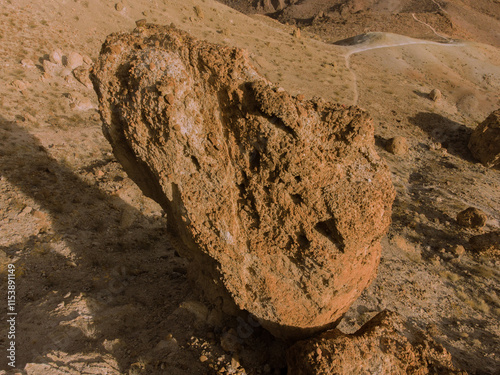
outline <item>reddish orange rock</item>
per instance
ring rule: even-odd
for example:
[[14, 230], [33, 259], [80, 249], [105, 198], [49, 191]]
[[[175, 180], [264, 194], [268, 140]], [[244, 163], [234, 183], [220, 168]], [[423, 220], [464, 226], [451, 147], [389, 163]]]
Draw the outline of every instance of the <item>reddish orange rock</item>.
[[375, 151], [373, 124], [368, 114], [356, 107], [347, 108], [320, 100], [300, 100], [272, 84], [254, 69], [245, 51], [197, 40], [172, 27], [163, 27], [147, 24], [131, 33], [113, 34], [107, 38], [93, 72], [93, 80], [99, 99], [104, 132], [121, 164], [146, 195], [158, 201], [167, 213], [170, 230], [176, 234], [183, 245], [182, 253], [191, 260], [192, 273], [210, 298], [221, 296], [253, 314], [273, 334], [284, 337], [298, 337], [333, 326], [375, 277], [381, 250], [379, 241], [389, 227], [394, 191], [387, 166]]
[[440, 374], [467, 374], [453, 367], [451, 356], [442, 345], [438, 344], [428, 335], [416, 327], [403, 320], [398, 314], [388, 311], [383, 311], [369, 321], [355, 333], [351, 335], [347, 335], [336, 329], [324, 333], [314, 338], [294, 344], [288, 351], [288, 375], [307, 375], [370, 374], [413, 375]]

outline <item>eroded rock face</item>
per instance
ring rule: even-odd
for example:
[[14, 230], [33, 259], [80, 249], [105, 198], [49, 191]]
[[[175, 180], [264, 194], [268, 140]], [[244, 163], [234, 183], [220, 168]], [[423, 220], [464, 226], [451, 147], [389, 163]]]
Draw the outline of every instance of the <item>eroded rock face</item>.
[[398, 314], [388, 311], [383, 311], [369, 321], [355, 333], [351, 335], [346, 335], [336, 329], [324, 333], [315, 338], [305, 341], [300, 341], [292, 346], [287, 353], [288, 367], [288, 375], [312, 375], [321, 374], [326, 375], [349, 374], [380, 374], [403, 375], [412, 374], [416, 375], [435, 374], [467, 374], [454, 368], [451, 359], [451, 355], [439, 344], [421, 330], [404, 321]]
[[389, 225], [394, 192], [387, 167], [374, 150], [373, 125], [368, 115], [357, 107], [348, 108], [319, 100], [301, 100], [272, 85], [253, 68], [245, 51], [198, 41], [172, 27], [145, 25], [129, 33], [110, 35], [106, 41], [93, 71], [93, 82], [99, 97], [104, 133], [112, 145], [116, 156], [132, 179], [139, 185], [145, 194], [159, 202], [167, 213], [170, 229], [178, 235], [184, 245], [183, 255], [190, 258], [201, 286], [214, 298], [220, 291], [230, 295], [238, 307], [252, 313], [268, 329], [277, 336], [296, 337], [333, 325], [374, 278], [380, 257], [380, 240]]
[[474, 157], [487, 167], [500, 167], [500, 109], [493, 112], [480, 124], [475, 129], [470, 138], [468, 146]]

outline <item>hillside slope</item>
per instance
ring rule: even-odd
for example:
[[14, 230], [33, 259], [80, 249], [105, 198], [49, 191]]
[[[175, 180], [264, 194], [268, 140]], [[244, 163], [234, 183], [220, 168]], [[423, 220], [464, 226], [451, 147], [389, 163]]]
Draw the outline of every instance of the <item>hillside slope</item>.
[[[473, 374], [494, 374], [500, 372], [500, 286], [499, 259], [474, 254], [468, 241], [472, 235], [500, 229], [500, 172], [477, 164], [466, 147], [471, 130], [492, 111], [500, 107], [500, 52], [480, 16], [474, 27], [485, 32], [483, 42], [448, 40], [457, 36], [435, 27], [445, 38], [435, 35], [429, 27], [411, 18], [430, 34], [403, 36], [396, 30], [350, 27], [325, 39], [341, 43], [325, 43], [307, 28], [301, 32], [262, 15], [246, 16], [212, 0], [121, 1], [116, 4], [100, 0], [42, 1], [15, 0], [0, 4], [1, 77], [0, 158], [0, 255], [2, 276], [10, 263], [17, 268], [17, 368], [28, 374], [128, 374], [286, 373], [284, 354], [287, 344], [274, 339], [250, 319], [239, 320], [223, 315], [215, 302], [205, 300], [187, 280], [185, 262], [176, 253], [176, 238], [169, 238], [164, 231], [166, 220], [157, 204], [144, 197], [115, 160], [102, 134], [94, 89], [85, 85], [85, 71], [96, 58], [108, 33], [133, 29], [138, 18], [161, 24], [172, 23], [196, 37], [247, 49], [257, 70], [294, 95], [317, 96], [349, 106], [355, 104], [369, 111], [376, 126], [376, 149], [390, 164], [397, 195], [389, 236], [383, 242], [383, 258], [376, 281], [352, 307], [339, 327], [350, 333], [382, 309], [391, 308], [427, 330], [453, 354], [456, 365]], [[466, 229], [456, 224], [456, 214], [470, 205], [482, 209], [489, 217], [483, 229]], [[406, 137], [411, 148], [405, 156], [396, 156], [384, 150], [386, 140], [397, 135]], [[73, 73], [57, 63], [58, 55], [67, 60], [72, 51], [84, 56], [81, 74]], [[444, 97], [435, 103], [427, 95], [436, 87]], [[2, 356], [0, 371], [10, 369]], [[6, 321], [2, 321], [0, 332], [8, 332]], [[430, 23], [428, 19], [416, 13], [417, 19]], [[8, 338], [2, 333], [0, 339], [4, 345]], [[464, 22], [476, 22], [464, 14]], [[475, 9], [483, 2], [469, 3]], [[455, 1], [444, 10], [451, 12]], [[3, 276], [1, 290], [7, 290]], [[371, 13], [375, 18], [383, 9]]]

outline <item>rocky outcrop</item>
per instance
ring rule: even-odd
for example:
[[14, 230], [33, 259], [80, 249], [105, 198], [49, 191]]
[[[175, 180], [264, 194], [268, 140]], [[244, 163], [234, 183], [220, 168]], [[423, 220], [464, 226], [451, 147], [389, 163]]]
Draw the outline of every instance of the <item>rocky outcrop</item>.
[[324, 333], [312, 339], [305, 341], [300, 341], [292, 346], [287, 353], [288, 369], [288, 375], [314, 375], [319, 374], [326, 375], [349, 374], [389, 374], [393, 375], [420, 374], [467, 374], [454, 368], [451, 359], [451, 355], [439, 344], [418, 328], [406, 322], [398, 314], [388, 311], [383, 311], [369, 321], [355, 333], [351, 335], [346, 335], [336, 329]]
[[238, 307], [252, 313], [268, 329], [277, 336], [295, 337], [332, 326], [374, 279], [380, 256], [380, 240], [389, 225], [394, 192], [387, 167], [374, 150], [374, 129], [369, 116], [357, 107], [347, 108], [318, 99], [310, 100], [294, 97], [265, 79], [253, 68], [245, 51], [198, 41], [172, 27], [145, 25], [130, 33], [114, 34], [107, 38], [91, 76], [99, 98], [104, 133], [112, 145], [116, 156], [130, 176], [148, 196], [159, 202], [167, 213], [170, 228], [184, 243], [183, 255], [189, 258], [201, 285], [209, 296], [230, 295]]
[[468, 146], [474, 157], [487, 167], [500, 167], [500, 109], [493, 112], [480, 124], [476, 128], [471, 135]]

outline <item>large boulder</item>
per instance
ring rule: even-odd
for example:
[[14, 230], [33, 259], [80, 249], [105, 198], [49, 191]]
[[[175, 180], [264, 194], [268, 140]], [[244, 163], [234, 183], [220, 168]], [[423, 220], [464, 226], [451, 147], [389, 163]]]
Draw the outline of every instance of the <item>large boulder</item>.
[[160, 203], [167, 214], [169, 226], [183, 245], [182, 254], [189, 258], [201, 286], [210, 297], [230, 295], [238, 308], [249, 311], [268, 329], [277, 336], [298, 337], [333, 325], [375, 277], [381, 250], [379, 241], [389, 227], [394, 191], [387, 166], [374, 150], [374, 130], [370, 117], [357, 107], [346, 107], [321, 100], [301, 100], [274, 86], [254, 69], [245, 51], [196, 40], [173, 27], [162, 27], [148, 24], [137, 28], [132, 33], [111, 34], [104, 43], [92, 77], [99, 100], [104, 132], [121, 164], [146, 195]]
[[431, 337], [415, 326], [405, 321], [396, 313], [386, 310], [378, 314], [352, 335], [347, 335], [336, 329], [324, 333], [312, 339], [297, 342], [287, 352], [288, 374], [293, 375], [307, 375], [370, 374], [413, 375], [438, 374], [467, 374], [453, 367], [451, 356], [442, 345], [435, 342]]
[[480, 124], [476, 128], [471, 135], [468, 146], [474, 157], [487, 167], [500, 167], [500, 109], [493, 112]]

